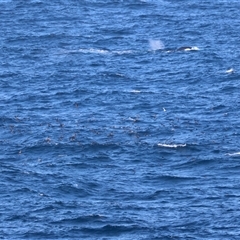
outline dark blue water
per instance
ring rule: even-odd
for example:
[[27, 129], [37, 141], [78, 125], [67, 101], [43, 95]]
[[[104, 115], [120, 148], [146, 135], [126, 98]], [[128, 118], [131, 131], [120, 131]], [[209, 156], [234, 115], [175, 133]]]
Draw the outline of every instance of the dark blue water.
[[[239, 239], [240, 197], [240, 44], [240, 2], [236, 0], [186, 0], [182, 1], [158, 0], [104, 0], [62, 0], [58, 1], [34, 0], [18, 1], [0, 0], [0, 122], [0, 239], [183, 239]], [[183, 46], [193, 47], [192, 51], [176, 51]]]

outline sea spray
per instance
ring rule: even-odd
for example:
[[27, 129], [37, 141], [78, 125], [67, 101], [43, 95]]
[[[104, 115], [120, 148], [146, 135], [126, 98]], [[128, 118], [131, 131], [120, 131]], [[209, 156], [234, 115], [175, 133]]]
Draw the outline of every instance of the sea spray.
[[164, 44], [161, 40], [157, 40], [151, 39], [149, 41], [149, 45], [151, 50], [154, 51], [158, 50], [163, 49], [165, 48]]

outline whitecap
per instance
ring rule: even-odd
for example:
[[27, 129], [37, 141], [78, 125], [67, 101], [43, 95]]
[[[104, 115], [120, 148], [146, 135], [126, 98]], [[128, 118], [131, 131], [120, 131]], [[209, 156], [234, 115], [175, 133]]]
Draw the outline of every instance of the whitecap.
[[141, 91], [139, 90], [132, 90], [129, 92], [134, 93], [141, 93]]
[[186, 147], [186, 144], [172, 144], [158, 143], [157, 145], [160, 147], [172, 148], [185, 147]]
[[234, 72], [234, 70], [235, 69], [231, 68], [227, 70], [226, 69], [226, 73], [229, 73], [230, 74]]
[[226, 155], [231, 156], [240, 156], [240, 152], [235, 152], [237, 153], [229, 153]]

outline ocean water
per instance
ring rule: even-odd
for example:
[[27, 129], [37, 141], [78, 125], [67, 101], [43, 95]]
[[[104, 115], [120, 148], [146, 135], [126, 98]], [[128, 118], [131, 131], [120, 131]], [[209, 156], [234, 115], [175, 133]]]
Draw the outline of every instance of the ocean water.
[[[239, 0], [141, 0], [52, 0], [0, 0], [0, 151], [0, 239], [140, 239], [239, 239], [240, 195], [240, 18], [239, 12], [240, 6]], [[193, 48], [180, 50], [181, 46]]]

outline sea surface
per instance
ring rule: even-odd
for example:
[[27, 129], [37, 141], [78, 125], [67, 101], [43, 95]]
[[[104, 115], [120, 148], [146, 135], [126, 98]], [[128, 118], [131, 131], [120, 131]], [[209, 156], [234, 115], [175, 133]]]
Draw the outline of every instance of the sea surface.
[[37, 0], [0, 0], [0, 239], [97, 239], [104, 240], [211, 239], [240, 239], [240, 34], [240, 0], [234, 0]]

